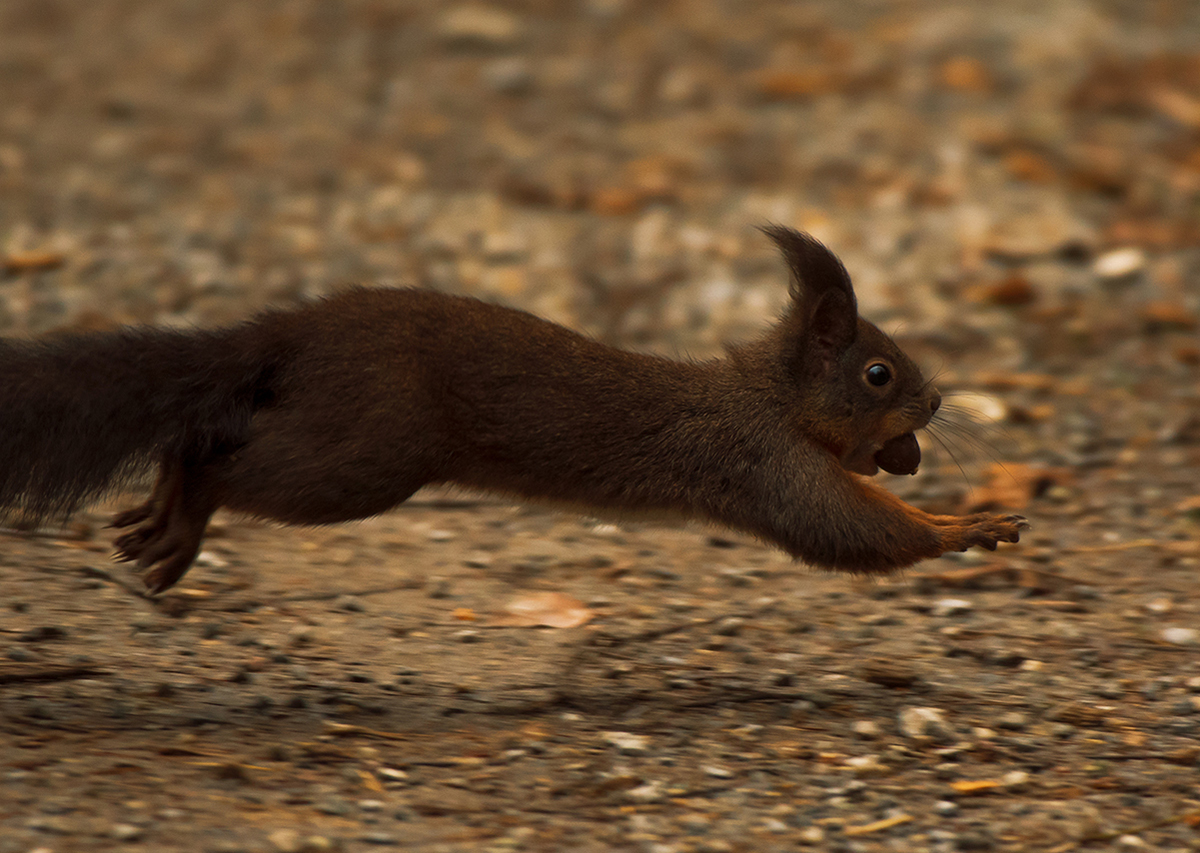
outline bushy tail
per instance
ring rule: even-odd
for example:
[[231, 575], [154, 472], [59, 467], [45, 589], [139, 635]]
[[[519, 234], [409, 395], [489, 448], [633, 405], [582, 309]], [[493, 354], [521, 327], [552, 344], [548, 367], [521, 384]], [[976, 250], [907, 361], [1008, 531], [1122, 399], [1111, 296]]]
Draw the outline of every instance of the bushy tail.
[[269, 399], [277, 366], [255, 341], [253, 325], [230, 329], [188, 332], [143, 328], [36, 341], [0, 341], [0, 515], [22, 515], [33, 520], [66, 515], [134, 476], [167, 454], [193, 460], [245, 443], [252, 411]]

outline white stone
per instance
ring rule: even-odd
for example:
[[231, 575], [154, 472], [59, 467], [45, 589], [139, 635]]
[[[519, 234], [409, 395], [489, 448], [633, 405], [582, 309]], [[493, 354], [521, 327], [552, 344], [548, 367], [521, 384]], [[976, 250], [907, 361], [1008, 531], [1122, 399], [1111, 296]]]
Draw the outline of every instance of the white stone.
[[1200, 635], [1194, 628], [1175, 627], [1163, 628], [1160, 636], [1167, 642], [1176, 645], [1191, 645], [1196, 643]]
[[964, 599], [946, 598], [936, 602], [933, 609], [934, 616], [948, 616], [957, 615], [968, 612], [974, 608], [973, 602]]
[[797, 839], [801, 845], [810, 846], [821, 844], [825, 839], [825, 831], [819, 826], [808, 826], [799, 832]]
[[611, 745], [616, 747], [621, 754], [632, 755], [646, 754], [649, 750], [650, 738], [647, 736], [617, 731], [608, 731], [603, 734], [604, 740]]
[[954, 739], [953, 732], [941, 709], [930, 707], [905, 707], [898, 713], [898, 728], [904, 736], [914, 740], [925, 741], [949, 742]]
[[1030, 776], [1028, 772], [1019, 770], [1014, 770], [1004, 774], [1001, 780], [1006, 788], [1014, 789], [1018, 789], [1024, 786], [1028, 783]]
[[662, 783], [658, 781], [653, 781], [631, 789], [626, 792], [626, 797], [634, 802], [643, 803], [649, 803], [661, 801], [665, 796]]
[[521, 34], [520, 21], [516, 16], [501, 8], [475, 4], [468, 4], [449, 10], [441, 19], [439, 29], [444, 39], [451, 42], [500, 47], [510, 45], [519, 39]]
[[953, 413], [963, 412], [970, 416], [973, 421], [980, 423], [997, 423], [1003, 421], [1008, 415], [1008, 405], [1001, 399], [991, 395], [975, 392], [957, 393], [947, 400], [947, 411]]
[[1144, 268], [1146, 264], [1146, 255], [1140, 248], [1132, 247], [1127, 247], [1109, 251], [1099, 256], [1093, 264], [1093, 272], [1099, 277], [1109, 279], [1122, 278], [1133, 274]]

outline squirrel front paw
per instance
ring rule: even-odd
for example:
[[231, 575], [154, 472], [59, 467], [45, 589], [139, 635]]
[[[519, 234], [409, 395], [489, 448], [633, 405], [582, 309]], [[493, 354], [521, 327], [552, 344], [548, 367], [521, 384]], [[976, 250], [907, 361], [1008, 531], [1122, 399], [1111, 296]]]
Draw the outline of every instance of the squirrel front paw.
[[946, 550], [965, 551], [972, 547], [977, 546], [990, 550], [995, 550], [999, 542], [1015, 543], [1020, 540], [1020, 530], [1029, 528], [1029, 522], [1021, 515], [976, 515], [961, 520], [964, 524], [954, 533], [949, 536], [951, 546]]

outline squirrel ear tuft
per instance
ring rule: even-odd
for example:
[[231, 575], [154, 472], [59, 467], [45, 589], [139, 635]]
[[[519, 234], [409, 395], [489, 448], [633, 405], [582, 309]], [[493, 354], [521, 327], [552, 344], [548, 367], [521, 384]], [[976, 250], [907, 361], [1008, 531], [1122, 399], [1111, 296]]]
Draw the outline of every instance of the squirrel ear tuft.
[[778, 224], [768, 224], [759, 228], [777, 245], [789, 267], [792, 277], [791, 293], [794, 301], [801, 301], [806, 292], [813, 295], [832, 289], [842, 290], [857, 310], [852, 284], [849, 275], [844, 266], [832, 251], [812, 236]]
[[790, 289], [793, 305], [814, 345], [828, 355], [836, 354], [849, 346], [857, 335], [857, 303], [849, 275], [841, 261], [824, 245], [811, 236], [777, 224], [769, 224], [759, 229], [777, 244], [789, 267], [792, 281]]

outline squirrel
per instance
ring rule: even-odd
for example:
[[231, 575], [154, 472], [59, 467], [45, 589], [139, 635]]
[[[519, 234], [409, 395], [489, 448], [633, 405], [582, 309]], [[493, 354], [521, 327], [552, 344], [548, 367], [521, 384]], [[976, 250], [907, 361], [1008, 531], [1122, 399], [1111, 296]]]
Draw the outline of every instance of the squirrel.
[[116, 558], [136, 563], [151, 594], [174, 586], [196, 558], [208, 520], [218, 508], [290, 524], [321, 525], [371, 517], [397, 506], [427, 484], [452, 484], [491, 493], [618, 515], [682, 515], [749, 533], [816, 567], [883, 574], [944, 553], [1017, 541], [1026, 520], [1016, 515], [933, 516], [868, 481], [877, 472], [915, 474], [922, 456], [915, 434], [934, 418], [942, 399], [917, 367], [881, 329], [859, 316], [850, 276], [836, 256], [816, 239], [773, 224], [761, 229], [777, 245], [790, 270], [790, 301], [780, 320], [756, 341], [728, 346], [723, 359], [683, 361], [618, 349], [519, 310], [423, 289], [358, 288], [292, 309], [267, 311], [235, 326], [191, 331], [135, 327], [31, 341], [0, 340], [0, 511], [35, 520], [70, 514], [156, 465], [158, 477], [148, 502], [114, 517]]

